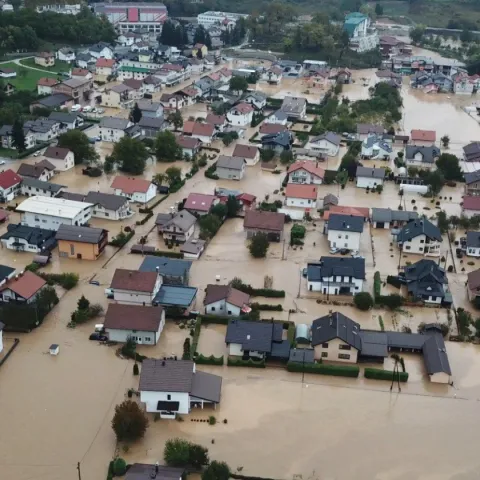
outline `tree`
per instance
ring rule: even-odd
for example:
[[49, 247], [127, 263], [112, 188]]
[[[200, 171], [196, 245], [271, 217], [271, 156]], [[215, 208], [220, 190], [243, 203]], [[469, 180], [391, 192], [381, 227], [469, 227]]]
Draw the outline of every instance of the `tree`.
[[183, 439], [177, 438], [173, 439], [169, 439], [165, 444], [164, 453], [164, 461], [168, 466], [177, 467], [182, 467], [191, 466], [197, 469], [209, 464], [208, 453], [208, 449], [199, 445], [194, 444]]
[[212, 47], [212, 42], [211, 37], [208, 31], [206, 31], [205, 36], [205, 43], [206, 47], [210, 50]]
[[470, 327], [473, 322], [472, 316], [470, 312], [466, 311], [460, 306], [457, 310], [457, 321], [458, 331], [460, 335], [465, 336], [469, 336], [471, 333]]
[[126, 469], [127, 466], [126, 461], [122, 458], [118, 457], [114, 460], [113, 467], [113, 472], [115, 476], [121, 476], [125, 475], [127, 468]]
[[163, 183], [166, 179], [167, 178], [165, 174], [161, 173], [159, 173], [155, 175], [154, 176], [152, 179], [152, 183], [153, 183], [159, 187], [162, 186]]
[[132, 122], [136, 124], [141, 120], [142, 116], [142, 112], [139, 107], [137, 102], [134, 106], [132, 109], [129, 117]]
[[159, 133], [156, 138], [154, 148], [157, 161], [166, 162], [172, 162], [182, 157], [182, 149], [177, 143], [175, 135], [169, 131], [165, 131]]
[[456, 180], [460, 181], [463, 180], [463, 173], [460, 166], [459, 159], [455, 155], [447, 153], [442, 153], [436, 162], [437, 169], [440, 170], [446, 180]]
[[414, 28], [410, 30], [410, 34], [409, 32], [410, 37], [414, 43], [419, 43], [422, 39], [425, 33], [425, 26], [421, 24], [417, 24]]
[[234, 140], [238, 139], [238, 133], [236, 132], [229, 132], [225, 134], [224, 134], [222, 138], [222, 141], [225, 146], [229, 146]]
[[461, 33], [459, 38], [462, 43], [468, 43], [472, 41], [473, 39], [473, 35], [471, 31], [465, 28], [464, 28]]
[[183, 127], [183, 118], [181, 112], [178, 110], [174, 111], [168, 115], [167, 120], [170, 123], [174, 126], [175, 130], [177, 130]]
[[265, 258], [269, 247], [268, 235], [262, 232], [258, 232], [253, 235], [249, 247], [250, 254], [255, 258]]
[[227, 216], [228, 210], [227, 205], [226, 205], [222, 203], [218, 203], [211, 208], [210, 213], [213, 215], [215, 215], [221, 219], [223, 219]]
[[248, 82], [245, 78], [237, 76], [232, 76], [229, 83], [229, 89], [233, 91], [240, 92], [245, 92], [248, 88]]
[[146, 166], [146, 160], [148, 159], [149, 155], [145, 145], [137, 139], [125, 136], [121, 140], [114, 145], [112, 156], [115, 162], [119, 167], [120, 170], [134, 175], [138, 175], [142, 174]]
[[40, 292], [37, 296], [36, 300], [37, 306], [38, 304], [39, 309], [43, 309], [48, 312], [56, 305], [57, 305], [59, 301], [58, 296], [55, 289], [51, 286], [45, 286]]
[[97, 163], [99, 159], [99, 156], [94, 147], [89, 143], [87, 135], [83, 132], [74, 128], [64, 133], [58, 137], [58, 146], [61, 147], [67, 148], [73, 152], [74, 156], [74, 160], [76, 165], [84, 163], [86, 164], [93, 163]]
[[475, 331], [475, 335], [477, 338], [480, 337], [480, 318], [477, 318], [474, 323]]
[[20, 153], [26, 150], [25, 136], [23, 128], [23, 123], [18, 117], [13, 124], [12, 129], [12, 144], [17, 150]]
[[221, 219], [216, 215], [211, 214], [207, 214], [199, 218], [198, 222], [200, 229], [200, 239], [207, 240], [212, 238], [215, 236], [222, 224]]
[[206, 33], [207, 33], [203, 25], [199, 25], [195, 31], [193, 43], [197, 45], [197, 43], [206, 45]]
[[165, 172], [165, 177], [167, 182], [170, 186], [177, 183], [181, 182], [182, 178], [181, 177], [182, 173], [180, 168], [172, 166], [168, 168]]
[[113, 157], [111, 155], [107, 155], [104, 162], [103, 167], [105, 174], [109, 174], [112, 173], [113, 170], [115, 165], [115, 161]]
[[283, 164], [288, 164], [293, 162], [294, 158], [293, 159], [293, 154], [291, 150], [284, 150], [280, 155], [280, 162]]
[[450, 137], [447, 135], [445, 135], [441, 137], [441, 141], [444, 148], [448, 148], [449, 147]]
[[236, 216], [241, 207], [240, 203], [235, 196], [231, 195], [229, 195], [227, 199], [226, 208], [227, 206], [227, 216], [228, 218], [232, 218]]
[[381, 5], [377, 3], [375, 6], [375, 12], [377, 16], [379, 16], [383, 15], [384, 10], [382, 5]]
[[368, 292], [358, 292], [354, 297], [354, 301], [355, 305], [359, 310], [366, 311], [373, 307], [374, 302], [372, 297], [370, 293]]
[[429, 186], [431, 194], [435, 196], [440, 192], [445, 182], [444, 176], [441, 171], [437, 170], [435, 171], [426, 173], [423, 178], [425, 184]]
[[115, 407], [115, 413], [112, 422], [112, 427], [116, 435], [118, 441], [134, 441], [143, 437], [148, 426], [148, 419], [143, 411], [136, 402], [130, 400], [126, 400]]
[[191, 443], [190, 446], [190, 455], [189, 462], [194, 468], [199, 469], [209, 464], [208, 449], [200, 445]]
[[445, 211], [442, 210], [437, 213], [437, 225], [441, 233], [444, 234], [448, 232], [449, 226], [449, 220]]
[[90, 306], [90, 302], [83, 294], [78, 301], [77, 304], [77, 309], [80, 310], [88, 310]]
[[208, 466], [203, 472], [201, 476], [201, 480], [229, 480], [231, 473], [229, 466], [224, 462], [212, 461]]

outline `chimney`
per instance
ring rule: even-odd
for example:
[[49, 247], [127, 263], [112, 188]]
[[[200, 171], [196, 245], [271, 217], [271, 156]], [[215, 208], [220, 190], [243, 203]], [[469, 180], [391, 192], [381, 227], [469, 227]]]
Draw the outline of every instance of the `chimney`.
[[162, 367], [165, 367], [166, 363], [164, 359], [162, 362]]

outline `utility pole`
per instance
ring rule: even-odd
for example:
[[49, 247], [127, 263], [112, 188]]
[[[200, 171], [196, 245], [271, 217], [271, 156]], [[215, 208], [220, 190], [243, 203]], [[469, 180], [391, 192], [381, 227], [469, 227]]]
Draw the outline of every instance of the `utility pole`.
[[81, 480], [83, 479], [81, 477], [80, 462], [77, 463], [78, 479]]

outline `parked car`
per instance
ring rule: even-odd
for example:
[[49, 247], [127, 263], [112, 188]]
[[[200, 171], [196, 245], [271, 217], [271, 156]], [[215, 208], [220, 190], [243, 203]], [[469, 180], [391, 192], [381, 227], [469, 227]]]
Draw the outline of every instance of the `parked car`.
[[77, 112], [82, 111], [82, 108], [80, 104], [76, 104], [72, 106], [71, 111], [72, 112]]
[[89, 340], [104, 341], [108, 341], [108, 336], [104, 334], [98, 332], [94, 332], [89, 336]]
[[85, 106], [83, 109], [83, 112], [91, 112], [93, 111], [93, 107], [89, 106]]
[[4, 165], [7, 163], [3, 160], [0, 160], [0, 165]]
[[38, 150], [35, 152], [34, 152], [33, 156], [36, 157], [38, 157], [40, 155], [40, 151]]
[[351, 253], [351, 257], [354, 258], [365, 258], [361, 255], [360, 255], [358, 251], [352, 251]]
[[330, 249], [329, 252], [330, 254], [334, 254], [338, 253], [339, 249], [334, 247]]
[[103, 114], [105, 110], [102, 108], [98, 108], [97, 111], [98, 114]]
[[342, 255], [347, 255], [350, 251], [349, 249], [343, 248], [339, 250], [339, 253]]
[[308, 268], [306, 267], [304, 268], [303, 268], [302, 272], [302, 276], [305, 278], [307, 278], [308, 270]]
[[114, 297], [114, 293], [113, 289], [109, 288], [108, 288], [106, 289], [105, 290], [105, 294], [108, 299], [113, 299]]

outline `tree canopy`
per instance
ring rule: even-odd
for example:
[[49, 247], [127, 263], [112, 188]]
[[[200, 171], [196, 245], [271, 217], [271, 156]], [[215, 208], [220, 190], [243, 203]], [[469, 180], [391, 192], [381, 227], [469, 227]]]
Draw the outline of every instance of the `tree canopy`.
[[176, 136], [170, 131], [166, 130], [158, 134], [154, 145], [154, 149], [157, 161], [164, 162], [172, 162], [182, 157], [182, 149], [177, 143]]
[[111, 156], [120, 170], [135, 175], [143, 174], [149, 154], [144, 144], [137, 139], [125, 136], [121, 140], [114, 145], [113, 151]]
[[251, 254], [254, 258], [263, 258], [266, 256], [269, 246], [268, 235], [262, 232], [258, 232], [253, 235], [249, 246], [249, 250]]
[[188, 41], [184, 27], [180, 24], [175, 25], [171, 20], [167, 20], [163, 25], [161, 34], [158, 39], [161, 44], [169, 46], [174, 46], [179, 48], [184, 46]]
[[459, 159], [455, 155], [447, 153], [441, 154], [436, 163], [437, 169], [440, 170], [446, 180], [454, 180], [461, 181], [463, 178], [463, 173], [460, 166]]
[[148, 420], [145, 414], [136, 402], [130, 400], [126, 400], [115, 408], [115, 413], [112, 422], [112, 427], [117, 437], [117, 441], [133, 441], [143, 437], [148, 426]]
[[61, 134], [58, 138], [58, 146], [70, 149], [73, 152], [75, 164], [80, 164], [85, 163], [85, 164], [98, 162], [99, 156], [94, 147], [89, 143], [87, 135], [79, 129], [73, 129]]
[[186, 440], [178, 438], [174, 439], [170, 439], [165, 443], [164, 456], [165, 463], [169, 466], [178, 467], [183, 467], [190, 466], [198, 469], [209, 464], [208, 449], [200, 445], [194, 444]]
[[247, 90], [248, 88], [248, 81], [243, 77], [237, 76], [233, 76], [230, 80], [229, 85], [230, 90], [234, 91], [243, 92]]
[[23, 126], [23, 122], [18, 118], [14, 123], [12, 127], [12, 144], [17, 150], [20, 153], [26, 150], [25, 137]]

